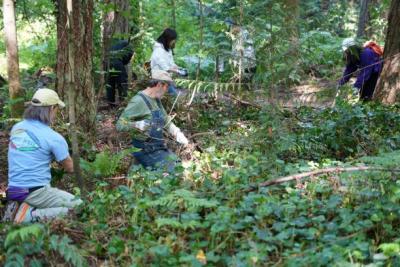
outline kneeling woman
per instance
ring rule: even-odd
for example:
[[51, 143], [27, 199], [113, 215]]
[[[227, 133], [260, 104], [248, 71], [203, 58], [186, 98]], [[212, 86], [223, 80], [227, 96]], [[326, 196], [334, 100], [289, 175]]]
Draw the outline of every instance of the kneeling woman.
[[65, 171], [73, 173], [73, 163], [69, 153], [67, 142], [61, 135], [50, 128], [55, 118], [59, 107], [65, 107], [64, 103], [60, 99], [55, 91], [48, 89], [39, 89], [34, 95], [29, 106], [25, 111], [24, 116], [24, 120], [13, 126], [10, 137], [8, 156], [9, 179], [7, 193], [7, 200], [21, 203], [14, 219], [16, 223], [25, 222], [30, 222], [43, 219], [47, 219], [66, 214], [68, 210], [82, 203], [82, 201], [69, 193], [50, 186], [51, 177], [50, 164], [54, 159], [61, 164]]
[[163, 134], [163, 129], [167, 129], [168, 131], [175, 139], [179, 144], [187, 145], [188, 141], [180, 129], [173, 124], [167, 115], [164, 108], [161, 103], [160, 99], [167, 93], [168, 89], [173, 83], [169, 73], [165, 71], [157, 70], [152, 72], [152, 78], [147, 88], [136, 95], [132, 98], [117, 122], [117, 131], [131, 132], [133, 136], [132, 145], [141, 150], [133, 153], [134, 157], [142, 166], [154, 169], [159, 168], [165, 168], [169, 171], [173, 170], [176, 160], [176, 155], [169, 151], [166, 146]]

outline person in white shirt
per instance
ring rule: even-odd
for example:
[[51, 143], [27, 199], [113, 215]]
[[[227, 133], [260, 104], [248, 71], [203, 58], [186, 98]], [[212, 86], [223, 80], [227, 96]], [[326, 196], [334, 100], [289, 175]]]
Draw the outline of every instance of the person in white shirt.
[[[165, 71], [176, 74], [182, 76], [187, 76], [188, 74], [186, 70], [176, 65], [173, 58], [173, 50], [175, 46], [178, 36], [176, 31], [172, 29], [168, 28], [163, 31], [163, 32], [158, 38], [154, 44], [153, 51], [151, 57], [151, 70], [153, 75], [155, 71]], [[168, 87], [168, 92], [173, 95], [177, 94], [176, 88], [172, 86]]]

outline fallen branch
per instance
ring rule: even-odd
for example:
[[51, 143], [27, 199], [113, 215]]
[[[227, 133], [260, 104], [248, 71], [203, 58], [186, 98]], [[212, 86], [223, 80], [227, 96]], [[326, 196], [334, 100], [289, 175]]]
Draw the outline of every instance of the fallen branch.
[[240, 103], [241, 104], [245, 106], [250, 106], [258, 109], [262, 109], [262, 107], [260, 105], [246, 101], [238, 98], [231, 94], [229, 94], [225, 93], [224, 96], [233, 100]]
[[364, 171], [368, 170], [373, 171], [400, 172], [400, 169], [392, 169], [373, 167], [363, 166], [359, 166], [361, 167], [336, 167], [317, 170], [309, 172], [282, 177], [264, 182], [250, 188], [245, 191], [248, 192], [253, 191], [260, 187], [267, 187], [273, 185], [281, 184], [287, 182], [295, 180], [299, 180], [307, 177], [318, 176], [330, 173], [350, 172], [355, 171]]
[[216, 134], [212, 131], [208, 131], [210, 132], [203, 132], [195, 133], [190, 135], [190, 138], [194, 138], [199, 136], [208, 135], [212, 135]]
[[118, 177], [114, 177], [104, 178], [107, 180], [123, 180], [127, 178], [126, 176], [116, 176]]

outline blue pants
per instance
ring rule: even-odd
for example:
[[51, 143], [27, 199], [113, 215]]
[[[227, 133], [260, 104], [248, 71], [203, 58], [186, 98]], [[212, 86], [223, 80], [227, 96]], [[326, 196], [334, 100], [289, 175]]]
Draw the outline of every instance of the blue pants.
[[133, 155], [136, 159], [143, 167], [148, 168], [154, 169], [163, 168], [167, 169], [170, 172], [174, 170], [176, 163], [177, 156], [173, 153], [168, 150], [157, 150], [149, 153], [141, 152], [134, 152]]

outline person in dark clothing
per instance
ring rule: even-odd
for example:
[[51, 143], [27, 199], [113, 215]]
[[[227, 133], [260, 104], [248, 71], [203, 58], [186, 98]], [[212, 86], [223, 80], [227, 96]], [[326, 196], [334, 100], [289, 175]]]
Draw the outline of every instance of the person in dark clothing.
[[122, 101], [127, 95], [128, 83], [128, 74], [126, 68], [126, 66], [130, 61], [134, 53], [133, 48], [127, 40], [121, 40], [112, 45], [110, 49], [109, 58], [109, 65], [105, 67], [108, 72], [107, 87], [106, 85], [107, 93], [107, 100], [111, 106], [116, 106], [115, 99], [116, 92], [118, 89], [119, 100]]
[[353, 73], [357, 72], [357, 78], [354, 84], [355, 91], [359, 94], [361, 100], [367, 101], [371, 100], [383, 65], [382, 59], [383, 51], [381, 47], [374, 42], [366, 42], [363, 47], [357, 45], [354, 39], [348, 38], [343, 41], [342, 46], [346, 63], [346, 67], [342, 77], [339, 82], [340, 87], [349, 81]]

